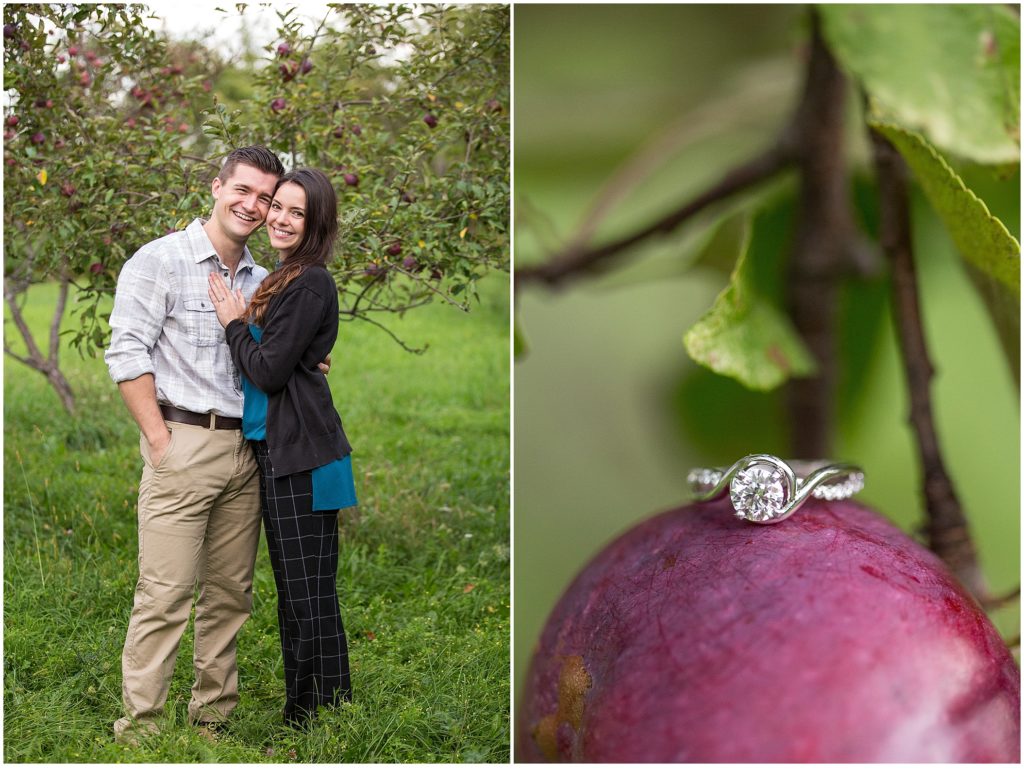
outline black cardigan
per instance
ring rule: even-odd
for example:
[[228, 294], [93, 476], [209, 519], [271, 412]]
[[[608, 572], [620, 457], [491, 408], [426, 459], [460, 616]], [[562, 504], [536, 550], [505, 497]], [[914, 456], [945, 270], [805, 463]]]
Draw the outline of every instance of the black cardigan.
[[279, 477], [313, 469], [342, 458], [352, 452], [339, 416], [334, 408], [328, 381], [317, 365], [331, 352], [337, 336], [339, 315], [337, 288], [329, 272], [321, 267], [309, 267], [269, 302], [265, 315], [261, 342], [257, 344], [245, 322], [237, 319], [226, 325], [226, 338], [235, 364], [268, 398], [266, 437], [274, 476]]

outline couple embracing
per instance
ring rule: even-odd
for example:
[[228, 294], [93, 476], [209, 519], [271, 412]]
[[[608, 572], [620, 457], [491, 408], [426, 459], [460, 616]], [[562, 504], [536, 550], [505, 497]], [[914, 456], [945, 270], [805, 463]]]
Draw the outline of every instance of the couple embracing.
[[[356, 504], [349, 446], [326, 379], [326, 360], [337, 336], [339, 311], [336, 286], [327, 268], [337, 230], [337, 198], [328, 177], [313, 168], [286, 172], [278, 157], [262, 146], [233, 150], [212, 183], [213, 209], [209, 218], [145, 245], [122, 267], [111, 317], [111, 345], [105, 356], [109, 371], [141, 432], [140, 445], [144, 465], [138, 493], [139, 575], [122, 658], [124, 715], [113, 727], [119, 741], [134, 742], [137, 736], [158, 731], [180, 643], [195, 601], [194, 681], [187, 713], [202, 735], [215, 735], [239, 701], [235, 636], [251, 612], [253, 574], [262, 517], [275, 577], [286, 686], [284, 718], [289, 725], [304, 726], [321, 705], [330, 706], [351, 698], [347, 645], [337, 597], [338, 510]], [[245, 241], [265, 223], [280, 262], [271, 274], [255, 263]]]

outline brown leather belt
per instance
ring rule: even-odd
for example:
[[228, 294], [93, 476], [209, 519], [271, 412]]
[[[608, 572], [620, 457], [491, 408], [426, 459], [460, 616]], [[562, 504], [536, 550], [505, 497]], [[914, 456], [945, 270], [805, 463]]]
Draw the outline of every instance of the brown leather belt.
[[237, 430], [242, 428], [242, 420], [238, 418], [223, 417], [215, 414], [200, 414], [160, 404], [160, 409], [165, 420], [180, 423], [198, 426], [210, 429], [211, 417], [215, 419], [213, 428], [220, 430]]

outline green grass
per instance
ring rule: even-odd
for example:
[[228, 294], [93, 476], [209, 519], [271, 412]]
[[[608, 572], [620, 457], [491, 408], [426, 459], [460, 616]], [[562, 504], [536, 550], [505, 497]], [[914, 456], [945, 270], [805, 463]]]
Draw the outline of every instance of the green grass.
[[[354, 703], [323, 714], [308, 734], [282, 726], [283, 680], [272, 573], [263, 541], [256, 566], [253, 614], [239, 636], [240, 700], [227, 735], [214, 745], [197, 737], [187, 724], [192, 642], [191, 629], [183, 640], [161, 735], [134, 749], [114, 744], [111, 729], [120, 709], [120, 656], [137, 574], [136, 503], [141, 462], [137, 431], [100, 359], [87, 359], [66, 348], [61, 363], [78, 395], [78, 414], [68, 417], [42, 376], [5, 357], [4, 387], [4, 762], [507, 762], [509, 755], [509, 440], [508, 277], [495, 274], [482, 288], [482, 301], [469, 316], [442, 305], [420, 309], [387, 324], [411, 344], [431, 344], [424, 356], [409, 355], [373, 326], [343, 323], [329, 380], [352, 445], [360, 507], [343, 519], [338, 586], [353, 668]], [[26, 314], [38, 335], [44, 332], [56, 290], [44, 285], [30, 291]], [[16, 343], [17, 335], [8, 323], [8, 340]]]

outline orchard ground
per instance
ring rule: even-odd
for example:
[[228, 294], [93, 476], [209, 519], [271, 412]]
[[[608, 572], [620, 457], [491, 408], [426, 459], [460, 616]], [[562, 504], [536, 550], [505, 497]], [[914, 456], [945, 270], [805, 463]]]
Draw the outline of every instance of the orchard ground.
[[[508, 276], [496, 273], [481, 283], [481, 301], [468, 315], [441, 304], [384, 320], [411, 345], [431, 345], [421, 357], [405, 352], [378, 327], [342, 322], [330, 379], [334, 399], [354, 446], [359, 511], [343, 516], [338, 586], [353, 668], [354, 702], [322, 717], [308, 734], [285, 729], [279, 718], [284, 696], [273, 577], [263, 540], [256, 565], [253, 614], [238, 637], [241, 699], [227, 734], [214, 744], [199, 738], [187, 724], [192, 644], [191, 628], [183, 640], [168, 703], [166, 731], [135, 749], [115, 745], [110, 728], [120, 711], [120, 658], [137, 572], [136, 500], [141, 465], [137, 430], [99, 358], [83, 358], [65, 347], [61, 361], [78, 396], [78, 414], [68, 416], [41, 375], [6, 357], [4, 371], [4, 762], [507, 762], [509, 755], [509, 435]], [[44, 336], [57, 288], [40, 285], [29, 290], [26, 312], [38, 338]]]

